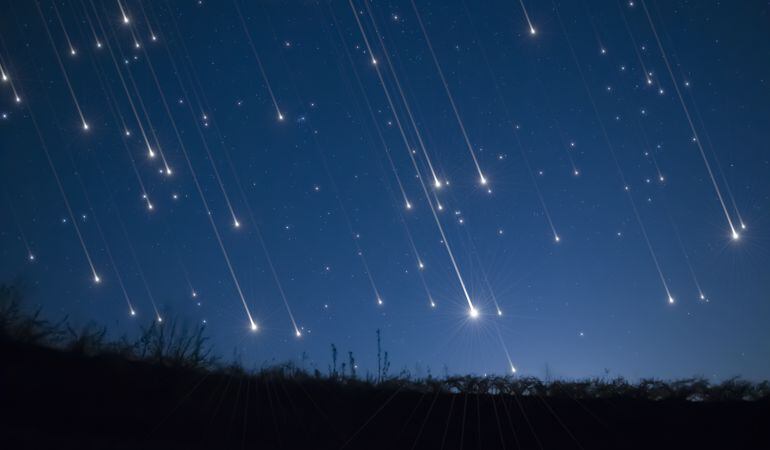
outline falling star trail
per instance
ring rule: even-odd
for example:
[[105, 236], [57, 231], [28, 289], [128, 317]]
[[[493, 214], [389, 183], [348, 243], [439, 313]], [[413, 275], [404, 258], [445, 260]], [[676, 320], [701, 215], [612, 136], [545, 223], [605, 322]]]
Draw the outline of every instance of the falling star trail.
[[[479, 181], [481, 185], [487, 185], [488, 181], [485, 177], [479, 164], [478, 159], [469, 138], [464, 124], [460, 116], [459, 112], [452, 95], [440, 64], [433, 49], [433, 47], [418, 10], [413, 0], [410, 0], [423, 36], [428, 47], [433, 61], [439, 75], [457, 121], [470, 154], [472, 158], [476, 169], [479, 175]], [[530, 30], [534, 30], [530, 24]]]
[[698, 148], [706, 169], [731, 231], [731, 236], [733, 240], [738, 240], [740, 236], [729, 213], [718, 184], [716, 180], [695, 126], [688, 108], [684, 99], [677, 79], [674, 74], [670, 63], [651, 16], [644, 0], [640, 0], [649, 24], [673, 85], [679, 101], [684, 112], [695, 143]]

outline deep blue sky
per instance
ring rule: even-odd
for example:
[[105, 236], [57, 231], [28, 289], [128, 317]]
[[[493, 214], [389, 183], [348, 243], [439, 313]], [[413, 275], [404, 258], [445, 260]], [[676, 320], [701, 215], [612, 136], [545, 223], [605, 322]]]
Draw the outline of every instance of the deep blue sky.
[[[532, 36], [518, 1], [417, 1], [418, 8], [488, 186], [482, 186], [410, 1], [370, 1], [371, 10], [438, 177], [451, 183], [435, 193], [445, 210], [437, 212], [479, 318], [469, 319], [468, 306], [347, 0], [243, 2], [238, 3], [285, 121], [280, 121], [232, 1], [120, 2], [131, 22], [123, 25], [117, 1], [55, 3], [76, 53], [73, 57], [51, 0], [39, 2], [55, 45], [51, 45], [34, 1], [0, 2], [1, 63], [23, 100], [15, 105], [10, 83], [0, 83], [0, 180], [0, 280], [22, 280], [30, 305], [41, 305], [48, 316], [106, 325], [114, 334], [134, 334], [155, 317], [148, 289], [163, 317], [204, 325], [221, 357], [239, 356], [248, 366], [307, 357], [306, 366], [327, 369], [331, 343], [355, 354], [362, 371], [376, 367], [375, 331], [380, 328], [395, 371], [506, 373], [506, 348], [519, 373], [571, 377], [605, 375], [672, 377], [690, 376], [767, 378], [770, 374], [770, 152], [770, 31], [770, 5], [765, 1], [646, 1], [649, 11], [730, 215], [742, 236], [735, 242], [641, 3], [603, 1], [524, 2], [537, 33]], [[353, 1], [425, 181], [429, 172], [363, 0]], [[109, 51], [113, 50], [149, 140], [153, 129], [174, 175], [162, 176], [160, 158], [150, 159]], [[244, 297], [260, 329], [253, 333], [182, 151], [188, 154]], [[29, 113], [34, 115], [101, 282], [96, 284]], [[248, 212], [251, 208], [302, 336], [298, 340]], [[671, 305], [612, 156], [613, 150], [675, 304]], [[408, 211], [368, 110], [368, 100], [413, 209]], [[85, 133], [54, 51], [58, 53], [90, 129]], [[215, 164], [241, 227], [236, 229], [211, 163]], [[423, 286], [407, 228], [425, 265]], [[150, 71], [149, 58], [173, 118], [172, 124]], [[138, 315], [131, 318], [118, 275]], [[155, 209], [147, 211], [137, 172]], [[561, 240], [556, 244], [543, 203]], [[648, 87], [639, 59], [653, 76]], [[372, 282], [385, 303], [378, 306]], [[438, 306], [431, 309], [425, 286]], [[125, 138], [121, 115], [132, 135]], [[209, 160], [198, 126], [213, 157]], [[694, 276], [707, 300], [700, 300]], [[504, 314], [497, 318], [493, 297]]]

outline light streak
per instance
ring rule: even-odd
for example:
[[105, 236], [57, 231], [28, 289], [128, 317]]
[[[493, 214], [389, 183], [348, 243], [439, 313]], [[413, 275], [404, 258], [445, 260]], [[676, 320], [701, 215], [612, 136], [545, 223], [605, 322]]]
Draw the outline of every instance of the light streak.
[[205, 213], [216, 239], [218, 245], [223, 257], [249, 322], [252, 331], [257, 331], [258, 327], [253, 317], [250, 309], [247, 303], [228, 253], [224, 245], [210, 209], [195, 171], [176, 123], [158, 79], [148, 54], [145, 51], [145, 54], [149, 69], [161, 99], [161, 102], [168, 116], [183, 155], [204, 208]]
[[719, 201], [731, 231], [731, 238], [737, 241], [740, 237], [727, 208], [720, 189], [712, 171], [711, 166], [707, 158], [702, 144], [686, 104], [683, 97], [678, 83], [675, 77], [668, 58], [659, 36], [656, 28], [648, 10], [645, 1], [641, 0], [642, 5], [664, 62], [667, 69], [676, 93], [684, 112], [695, 142], [698, 148]]
[[572, 57], [580, 76], [584, 88], [588, 97], [596, 120], [598, 124], [603, 138], [616, 168], [617, 173], [630, 204], [635, 218], [644, 238], [647, 248], [668, 298], [669, 303], [674, 303], [674, 300], [669, 289], [668, 284], [663, 273], [656, 254], [651, 244], [645, 227], [638, 212], [636, 205], [630, 190], [630, 186], [627, 182], [613, 145], [610, 140], [609, 136], [603, 121], [600, 116], [596, 102], [587, 82], [583, 70], [570, 39], [558, 9], [555, 2], [553, 4], [554, 10]]
[[[433, 179], [433, 184], [436, 189], [440, 189], [442, 185], [437, 176], [418, 127], [397, 75], [390, 59], [387, 48], [377, 28], [377, 26], [369, 5], [368, 0], [363, 0], [376, 35], [382, 48], [386, 61], [393, 79], [394, 80], [408, 116], [411, 122], [420, 147]], [[365, 36], [364, 30], [359, 20], [358, 23], [361, 33]], [[348, 1], [352, 3], [353, 0]], [[356, 19], [358, 20], [357, 14]]]
[[243, 15], [238, 4], [238, 0], [233, 0], [236, 9], [250, 48], [255, 59], [269, 94], [272, 100], [279, 121], [284, 121], [284, 116], [279, 106], [271, 84], [268, 78], [261, 59], [257, 51]]
[[460, 128], [465, 142], [470, 153], [479, 176], [479, 181], [481, 185], [487, 185], [488, 181], [481, 169], [480, 165], [465, 128], [443, 72], [439, 63], [428, 35], [414, 0], [410, 0], [421, 30], [428, 47], [434, 63], [443, 85], [445, 91], [449, 100], [456, 119]]
[[[81, 121], [82, 128], [87, 131], [88, 129], [88, 124], [84, 116], [81, 108], [71, 84], [69, 77], [65, 69], [56, 47], [55, 43], [41, 8], [38, 0], [35, 0], [35, 5], [39, 14], [48, 38], [53, 50], [57, 62], [62, 73], [71, 96]], [[17, 96], [17, 103], [20, 101]]]
[[[378, 66], [374, 66], [382, 88], [400, 133], [406, 150], [409, 155], [415, 170], [418, 179], [426, 200], [430, 208], [433, 217], [441, 236], [441, 240], [449, 256], [454, 270], [462, 289], [465, 298], [468, 304], [470, 311], [475, 309], [463, 279], [458, 265], [455, 259], [449, 243], [437, 214], [429, 192], [424, 182], [419, 168], [413, 154], [400, 119], [392, 99], [388, 90]], [[349, 0], [353, 14], [357, 14], [353, 5]], [[332, 11], [332, 18], [334, 16]]]
[[528, 25], [529, 31], [531, 35], [535, 35], [536, 34], [536, 30], [533, 25], [525, 5], [523, 0], [519, 0], [521, 7], [527, 23]]
[[40, 142], [41, 147], [46, 157], [46, 159], [53, 174], [56, 184], [64, 202], [68, 215], [75, 231], [91, 271], [93, 281], [98, 284], [101, 280], [96, 270], [90, 253], [86, 245], [77, 220], [76, 220], [68, 198], [62, 184], [57, 170], [55, 166], [34, 113], [28, 107], [28, 112]]

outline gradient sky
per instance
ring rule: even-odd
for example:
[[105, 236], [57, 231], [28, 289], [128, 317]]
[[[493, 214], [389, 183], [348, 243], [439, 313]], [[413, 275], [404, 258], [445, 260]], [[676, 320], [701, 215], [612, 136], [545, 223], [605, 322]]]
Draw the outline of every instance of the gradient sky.
[[[631, 377], [740, 376], [755, 379], [770, 377], [770, 85], [770, 4], [766, 1], [593, 1], [523, 2], [536, 33], [532, 35], [518, 1], [416, 1], [417, 7], [487, 185], [483, 186], [410, 1], [390, 1], [352, 2], [375, 54], [371, 56], [347, 0], [238, 2], [265, 73], [261, 73], [233, 1], [120, 1], [130, 24], [123, 24], [117, 1], [39, 1], [53, 44], [33, 1], [0, 1], [0, 62], [23, 101], [16, 105], [10, 83], [0, 83], [0, 280], [22, 283], [30, 305], [40, 305], [48, 317], [107, 326], [112, 334], [135, 334], [154, 319], [153, 300], [163, 318], [204, 325], [220, 357], [237, 357], [249, 367], [289, 360], [326, 371], [333, 342], [343, 355], [352, 350], [362, 371], [376, 369], [376, 330], [380, 328], [393, 368], [418, 375], [452, 373], [507, 373], [509, 358], [521, 374], [572, 377], [618, 375]], [[473, 318], [377, 75], [380, 69], [425, 182], [433, 180], [377, 36], [382, 38], [438, 178], [450, 185], [428, 190], [451, 249], [479, 318]], [[114, 55], [150, 142], [155, 134], [174, 175], [165, 176], [160, 158], [151, 159], [110, 53]], [[187, 153], [236, 278], [259, 330], [254, 333], [185, 158]], [[673, 83], [679, 88], [739, 239], [735, 242]], [[41, 143], [42, 137], [101, 283], [96, 284]], [[257, 233], [257, 225], [302, 337], [298, 339]], [[412, 208], [408, 210], [378, 133], [379, 129]], [[90, 130], [84, 131], [62, 68]], [[660, 51], [643, 6], [647, 6], [665, 53]], [[235, 229], [223, 189], [241, 225]], [[425, 266], [421, 276], [409, 236]], [[279, 121], [267, 82], [285, 119]], [[653, 74], [647, 84], [642, 65]], [[127, 298], [138, 314], [131, 318]]]

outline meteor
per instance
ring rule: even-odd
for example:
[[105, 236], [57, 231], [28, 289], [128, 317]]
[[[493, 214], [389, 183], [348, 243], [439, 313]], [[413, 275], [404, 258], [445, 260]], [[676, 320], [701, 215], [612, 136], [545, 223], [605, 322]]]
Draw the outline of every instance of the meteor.
[[[364, 0], [365, 5], [376, 35], [382, 48], [387, 64], [402, 100], [403, 104], [411, 123], [423, 155], [430, 171], [432, 177], [434, 186], [437, 190], [441, 188], [441, 183], [437, 176], [430, 158], [413, 114], [405, 95], [398, 77], [395, 71], [383, 39], [379, 32], [368, 2], [368, 0]], [[358, 15], [355, 15], [360, 30], [366, 41], [366, 36], [362, 24], [358, 19]], [[349, 1], [352, 6], [352, 0]]]
[[[473, 303], [468, 292], [451, 248], [447, 239], [428, 190], [425, 184], [419, 167], [417, 163], [400, 119], [398, 114], [379, 67], [375, 67], [375, 71], [377, 75], [400, 134], [406, 151], [409, 156], [414, 168], [425, 198], [430, 208], [433, 217], [441, 236], [441, 241], [447, 251], [469, 307], [474, 310]], [[348, 0], [354, 15], [357, 19], [357, 14], [351, 0]], [[443, 209], [439, 203], [438, 208]], [[333, 11], [331, 16], [334, 18]], [[340, 34], [340, 38], [344, 41]]]
[[[421, 30], [439, 75], [457, 121], [462, 133], [465, 142], [470, 153], [479, 176], [480, 184], [486, 185], [487, 181], [479, 164], [478, 159], [472, 146], [456, 105], [441, 67], [434, 51], [432, 44], [425, 28], [421, 17], [414, 1], [410, 0]], [[523, 0], [521, 0], [523, 7]], [[530, 23], [530, 28], [532, 28]]]
[[559, 24], [571, 54], [573, 60], [580, 75], [582, 83], [590, 102], [594, 116], [597, 122], [606, 145], [616, 168], [618, 176], [628, 199], [638, 225], [642, 234], [649, 253], [653, 262], [670, 304], [673, 303], [673, 298], [655, 252], [652, 246], [645, 227], [638, 212], [634, 199], [629, 186], [606, 128], [600, 116], [596, 102], [588, 84], [581, 65], [568, 34], [565, 26], [555, 2], [554, 7]]
[[2, 82], [7, 83], [10, 85], [14, 100], [17, 104], [21, 103], [21, 98], [17, 91], [14, 83], [10, 76], [6, 70], [7, 66], [0, 55], [0, 75]]
[[529, 31], [531, 35], [535, 35], [536, 34], [536, 30], [533, 25], [523, 0], [519, 0], [519, 1], [527, 23], [529, 28]]
[[125, 26], [130, 24], [130, 19], [120, 0], [116, 0], [121, 14], [122, 22]]
[[77, 53], [72, 43], [66, 28], [56, 4], [56, 2], [51, 2], [56, 16], [65, 37], [65, 39], [68, 45], [70, 55], [75, 57]]
[[[84, 129], [87, 130], [88, 126], [77, 98], [73, 89], [68, 75], [65, 69], [58, 51], [56, 50], [56, 46], [38, 0], [35, 0], [35, 5], [42, 21], [46, 34], [53, 49], [56, 60], [63, 75], [70, 94], [72, 98], [79, 116]], [[55, 5], [55, 3], [53, 3], [57, 15], [58, 17], [58, 10]], [[20, 98], [17, 95], [16, 102], [20, 103]], [[60, 16], [59, 19], [61, 21]]]
[[736, 242], [740, 237], [727, 208], [720, 189], [717, 183], [701, 142], [687, 106], [683, 98], [679, 85], [674, 75], [668, 58], [648, 9], [644, 0], [640, 1], [649, 23], [664, 62], [678, 98], [686, 117], [696, 144], [698, 148], [719, 201], [731, 231], [731, 237]]
[[[218, 245], [226, 264], [252, 330], [256, 331], [257, 327], [243, 293], [228, 253], [224, 246], [221, 236], [215, 222], [201, 185], [199, 181], [191, 161], [187, 150], [173, 115], [170, 109], [165, 95], [161, 87], [150, 58], [145, 50], [146, 60], [160, 97], [162, 104], [171, 124], [180, 147], [181, 151], [191, 175], [195, 186], [201, 200], [207, 218], [214, 234]], [[196, 114], [192, 110], [197, 132], [202, 133], [195, 118]], [[205, 139], [203, 139], [204, 147], [208, 149]]]
[[[100, 279], [95, 268], [91, 255], [86, 245], [77, 220], [76, 220], [57, 170], [50, 155], [48, 147], [43, 137], [43, 135], [36, 118], [31, 108], [28, 108], [29, 115], [36, 132], [50, 168], [54, 176], [54, 179], [64, 202], [68, 215], [75, 231], [84, 253], [92, 274], [94, 282], [100, 283]], [[39, 5], [36, 1], [36, 5], [41, 13]]]
[[[168, 46], [164, 46], [166, 49], [168, 57], [183, 95], [186, 104], [195, 124], [195, 127], [211, 166], [218, 184], [225, 200], [233, 221], [233, 226], [237, 229], [241, 227], [241, 223], [238, 219], [231, 202], [230, 197], [225, 187], [206, 138], [196, 118], [197, 116], [187, 91], [181, 78], [179, 69]], [[144, 51], [145, 56], [159, 92], [161, 88], [156, 76], [148, 53]], [[193, 91], [199, 104], [200, 100], [197, 97], [197, 93]], [[177, 129], [172, 117], [172, 125]], [[167, 110], [170, 118], [172, 114]]]
[[261, 74], [273, 103], [279, 121], [284, 121], [284, 116], [280, 109], [275, 95], [257, 50], [247, 26], [246, 22], [238, 4], [238, 0], [233, 0], [236, 10], [248, 42], [249, 46], [256, 61]]

